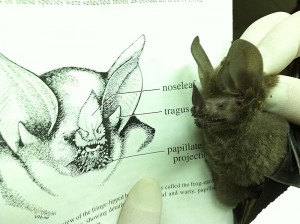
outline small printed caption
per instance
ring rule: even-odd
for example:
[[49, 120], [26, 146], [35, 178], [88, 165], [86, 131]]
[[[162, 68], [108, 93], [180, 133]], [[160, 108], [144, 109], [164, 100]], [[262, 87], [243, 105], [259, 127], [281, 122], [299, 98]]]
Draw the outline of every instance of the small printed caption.
[[209, 180], [199, 181], [182, 182], [172, 183], [167, 185], [161, 186], [162, 194], [163, 197], [170, 197], [182, 195], [191, 195], [204, 194], [210, 191], [214, 190], [214, 187], [212, 179], [207, 179]]
[[[83, 211], [77, 215], [61, 222], [60, 224], [70, 224], [74, 223], [79, 224], [101, 224], [101, 219], [109, 214], [121, 209], [123, 206], [126, 198], [129, 195], [125, 193], [117, 197], [106, 202], [103, 202], [88, 209]], [[161, 186], [162, 196], [163, 198], [170, 197], [180, 196], [196, 195], [205, 194], [215, 189], [211, 178], [206, 180], [200, 181], [179, 182], [166, 184]]]
[[152, 4], [159, 3], [200, 3], [204, 0], [0, 0], [0, 4], [7, 4], [28, 5], [39, 5], [43, 6], [54, 5], [85, 5], [120, 5], [139, 4], [143, 4], [148, 3]]
[[107, 202], [91, 207], [91, 208], [80, 213], [78, 215], [71, 218], [62, 222], [61, 224], [69, 224], [74, 223], [87, 224], [91, 223], [96, 224], [101, 224], [99, 220], [103, 217], [107, 216], [108, 214], [116, 211], [121, 209], [123, 207], [125, 200], [126, 199], [128, 195], [125, 193], [116, 198], [112, 199], [111, 199]]

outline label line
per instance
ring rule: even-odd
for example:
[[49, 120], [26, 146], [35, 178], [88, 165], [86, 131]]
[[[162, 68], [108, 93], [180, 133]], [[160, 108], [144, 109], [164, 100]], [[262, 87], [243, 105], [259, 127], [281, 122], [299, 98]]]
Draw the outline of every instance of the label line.
[[128, 156], [119, 158], [112, 161], [112, 162], [123, 159], [135, 157], [139, 156], [150, 155], [151, 154], [162, 153], [166, 151], [154, 151], [156, 152], [151, 152], [147, 153], [139, 154]]

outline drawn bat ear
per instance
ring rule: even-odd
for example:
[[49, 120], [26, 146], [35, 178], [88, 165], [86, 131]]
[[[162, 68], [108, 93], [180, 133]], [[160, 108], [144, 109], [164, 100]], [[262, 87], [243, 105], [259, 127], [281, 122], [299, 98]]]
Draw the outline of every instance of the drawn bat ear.
[[117, 107], [116, 111], [110, 116], [109, 120], [111, 124], [111, 126], [115, 128], [117, 126], [120, 119], [119, 120], [121, 111], [120, 105], [119, 107]]
[[0, 55], [0, 98], [1, 96], [0, 105], [0, 134], [11, 149], [16, 152], [19, 147], [20, 137], [19, 132], [20, 122], [29, 133], [32, 133], [36, 136], [41, 138], [48, 135], [55, 124], [58, 112], [58, 104], [55, 95], [41, 79], [31, 72], [18, 65], [11, 61], [1, 54]]
[[20, 141], [21, 141], [23, 145], [31, 145], [29, 144], [37, 143], [39, 141], [37, 137], [33, 135], [29, 132], [28, 131], [22, 122], [19, 122], [19, 129]]
[[199, 37], [198, 36], [194, 38], [194, 39], [191, 46], [191, 52], [198, 66], [198, 72], [200, 81], [203, 87], [206, 83], [209, 79], [214, 71], [214, 70], [209, 59], [206, 54], [199, 41]]
[[134, 113], [141, 95], [142, 87], [142, 76], [141, 71], [139, 65], [139, 59], [141, 55], [145, 42], [145, 38], [146, 37], [142, 36], [137, 40], [119, 56], [108, 72], [108, 80], [107, 84], [102, 101], [103, 113], [104, 118], [109, 118], [117, 109], [117, 107], [120, 107], [120, 114], [121, 122], [119, 132], [125, 126], [129, 119]]
[[255, 97], [259, 92], [262, 84], [263, 78], [263, 64], [262, 57], [259, 51], [256, 46], [247, 41], [239, 39], [234, 42], [230, 48], [227, 56], [222, 63], [219, 71], [217, 77], [217, 82], [220, 89], [225, 92], [235, 95], [240, 95], [246, 98]]

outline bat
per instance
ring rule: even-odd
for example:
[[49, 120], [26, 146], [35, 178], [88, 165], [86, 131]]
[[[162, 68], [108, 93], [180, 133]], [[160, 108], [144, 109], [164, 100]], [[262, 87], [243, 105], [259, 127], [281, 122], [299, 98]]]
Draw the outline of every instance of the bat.
[[224, 203], [236, 207], [243, 205], [242, 217], [236, 223], [248, 223], [247, 218], [252, 208], [264, 189], [266, 180], [275, 173], [280, 167], [288, 152], [288, 140], [289, 124], [284, 118], [263, 110], [264, 104], [272, 89], [278, 83], [278, 75], [272, 75], [264, 76], [263, 71], [263, 59], [257, 47], [245, 40], [239, 39], [233, 42], [226, 57], [216, 69], [213, 68], [208, 57], [199, 42], [199, 36], [192, 41], [191, 52], [197, 64], [201, 88], [194, 83], [192, 95], [192, 107], [191, 111], [196, 126], [201, 128], [201, 137], [207, 162], [213, 177], [217, 198]]
[[[141, 36], [120, 55], [107, 72], [100, 72], [85, 68], [71, 67], [65, 67], [52, 70], [39, 76], [17, 64], [0, 54], [0, 141], [0, 190], [3, 199], [11, 205], [37, 212], [35, 204], [30, 202], [31, 198], [23, 199], [25, 189], [32, 187], [26, 185], [24, 189], [18, 189], [17, 187], [31, 181], [28, 185], [35, 184], [43, 193], [54, 196], [58, 194], [51, 187], [50, 181], [45, 178], [40, 167], [47, 166], [53, 168], [57, 177], [79, 177], [90, 172], [99, 172], [103, 177], [103, 183], [107, 181], [115, 170], [126, 152], [126, 142], [130, 133], [137, 129], [146, 134], [141, 136], [136, 142], [140, 150], [146, 147], [153, 139], [155, 130], [135, 117], [134, 113], [140, 99], [143, 87], [141, 71], [139, 65], [139, 60], [145, 44], [145, 37]], [[22, 173], [22, 178], [14, 180], [14, 172], [10, 171], [13, 166]], [[17, 184], [9, 185], [13, 181]]]

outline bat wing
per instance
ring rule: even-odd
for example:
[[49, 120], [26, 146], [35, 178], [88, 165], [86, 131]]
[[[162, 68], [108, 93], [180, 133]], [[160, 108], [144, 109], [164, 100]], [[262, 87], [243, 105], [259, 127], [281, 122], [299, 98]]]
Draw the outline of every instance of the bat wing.
[[283, 162], [276, 172], [275, 172], [272, 176], [268, 177], [280, 183], [286, 184], [286, 185], [290, 186], [294, 186], [300, 188], [300, 127], [293, 124], [290, 124], [290, 128], [288, 136], [289, 150]]
[[49, 133], [55, 124], [58, 112], [58, 104], [55, 95], [41, 79], [33, 73], [13, 62], [1, 54], [0, 55], [0, 133], [2, 137], [11, 149], [16, 152], [19, 146], [20, 139], [19, 132], [19, 127], [20, 121], [28, 130], [28, 131], [40, 137]]
[[141, 95], [142, 89], [142, 74], [139, 65], [139, 59], [141, 55], [145, 42], [145, 38], [146, 37], [142, 36], [137, 40], [128, 48], [122, 53], [110, 69], [108, 73], [108, 80], [106, 88], [104, 93], [102, 102], [103, 116], [106, 118], [110, 117], [116, 110], [119, 106], [121, 110], [120, 114], [121, 125], [119, 130], [121, 131], [128, 121], [133, 114], [137, 106]]

